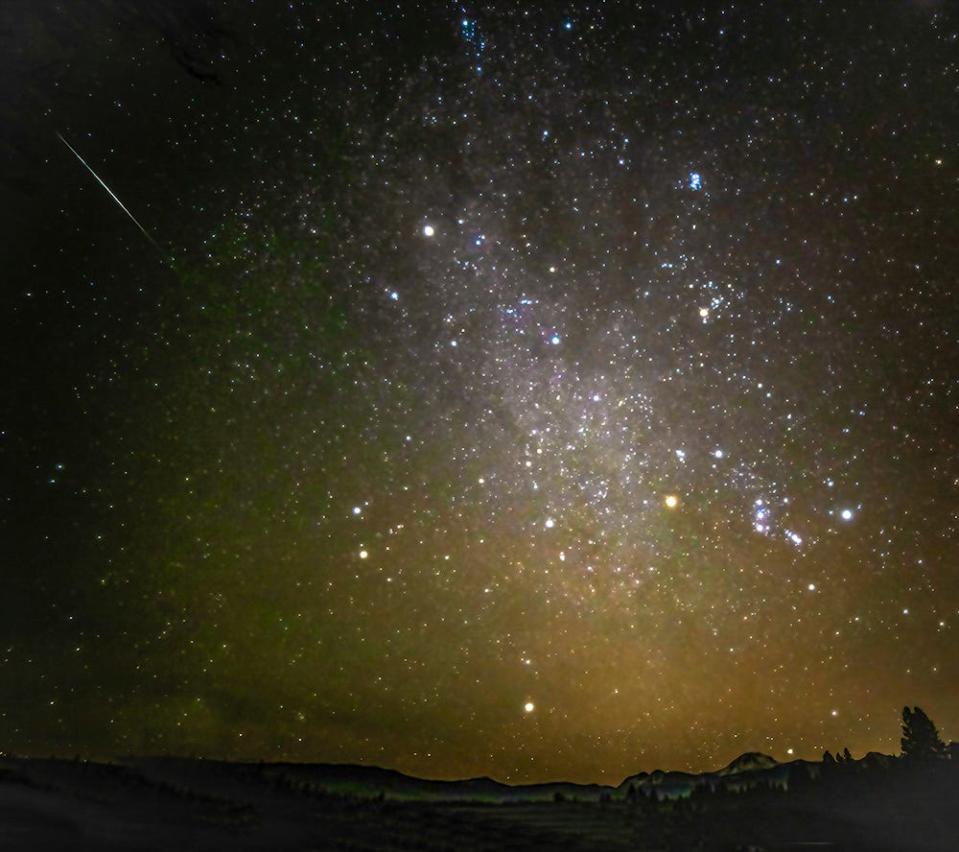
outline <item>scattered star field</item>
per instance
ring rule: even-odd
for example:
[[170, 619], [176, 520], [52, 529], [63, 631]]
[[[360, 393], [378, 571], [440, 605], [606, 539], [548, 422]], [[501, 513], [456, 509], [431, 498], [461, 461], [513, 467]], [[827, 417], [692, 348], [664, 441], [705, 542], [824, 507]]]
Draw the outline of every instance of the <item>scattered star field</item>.
[[[0, 666], [0, 749], [41, 754], [176, 753], [245, 759], [364, 762], [426, 776], [617, 782], [642, 768], [713, 769], [745, 750], [812, 759], [827, 749], [896, 750], [901, 705], [925, 706], [948, 738], [959, 735], [957, 440], [959, 16], [946, 2], [870, 3], [311, 4], [176, 3], [159, 23], [146, 12], [99, 20], [90, 44], [70, 52], [62, 76], [18, 93], [16, 151], [37, 189], [12, 201], [6, 304], [8, 411], [0, 434], [7, 476]], [[159, 253], [55, 137], [59, 131], [164, 249]], [[203, 72], [184, 73], [155, 27], [178, 27]], [[74, 20], [52, 8], [37, 24], [69, 42]]]

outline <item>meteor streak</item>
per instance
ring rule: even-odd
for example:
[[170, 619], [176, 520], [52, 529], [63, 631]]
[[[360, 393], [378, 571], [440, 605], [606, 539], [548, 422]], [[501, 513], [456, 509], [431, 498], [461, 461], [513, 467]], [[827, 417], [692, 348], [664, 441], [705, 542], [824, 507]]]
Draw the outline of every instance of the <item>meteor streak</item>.
[[107, 192], [154, 247], [163, 254], [163, 250], [154, 239], [133, 215], [130, 211], [104, 181], [99, 176], [72, 145], [57, 131], [57, 136], [63, 143], [77, 158], [81, 163]]

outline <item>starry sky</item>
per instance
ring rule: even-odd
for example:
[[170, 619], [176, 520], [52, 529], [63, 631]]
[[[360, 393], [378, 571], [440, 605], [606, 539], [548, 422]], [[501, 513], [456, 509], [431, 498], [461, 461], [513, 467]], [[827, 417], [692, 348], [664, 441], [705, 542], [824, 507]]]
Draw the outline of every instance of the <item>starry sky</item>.
[[[190, 754], [237, 759], [370, 762], [425, 776], [615, 782], [640, 769], [713, 769], [746, 750], [814, 759], [826, 748], [897, 751], [901, 705], [923, 705], [948, 739], [959, 735], [958, 315], [955, 288], [959, 266], [959, 13], [946, 2], [513, 3], [177, 2], [41, 4], [5, 11], [2, 98], [4, 276], [3, 569], [0, 599], [0, 749], [29, 754]], [[144, 228], [148, 239], [63, 142], [69, 142]]]

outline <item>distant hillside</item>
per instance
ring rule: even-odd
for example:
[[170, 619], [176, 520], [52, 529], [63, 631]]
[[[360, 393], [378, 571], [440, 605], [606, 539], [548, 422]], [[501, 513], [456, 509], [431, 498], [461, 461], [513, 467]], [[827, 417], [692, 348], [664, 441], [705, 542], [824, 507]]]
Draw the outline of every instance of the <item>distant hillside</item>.
[[685, 772], [656, 770], [651, 773], [643, 772], [628, 777], [616, 788], [619, 795], [625, 795], [632, 785], [640, 793], [647, 794], [654, 792], [659, 798], [675, 798], [688, 796], [694, 789], [707, 786], [710, 790], [722, 789], [737, 792], [755, 786], [768, 786], [787, 787], [792, 767], [805, 767], [807, 774], [814, 777], [819, 775], [819, 764], [802, 760], [780, 763], [770, 756], [757, 752], [746, 752], [718, 770], [694, 774]]
[[[632, 785], [640, 794], [655, 791], [659, 798], [687, 797], [697, 788], [722, 789], [736, 792], [758, 786], [787, 787], [793, 767], [804, 767], [808, 776], [815, 778], [821, 774], [821, 763], [797, 760], [781, 764], [770, 756], [756, 752], [747, 752], [715, 771], [696, 773], [657, 770], [629, 776], [618, 787], [557, 781], [527, 785], [509, 785], [487, 777], [449, 781], [417, 778], [392, 769], [352, 764], [244, 763], [182, 758], [125, 758], [110, 770], [141, 778], [147, 783], [220, 794], [227, 782], [246, 783], [252, 776], [266, 783], [345, 797], [383, 797], [397, 801], [444, 802], [538, 802], [562, 799], [585, 802], [624, 797]], [[850, 762], [864, 767], [885, 767], [898, 758], [871, 752], [859, 761]], [[21, 766], [43, 775], [47, 761], [16, 761]], [[59, 765], [66, 762], [56, 761], [50, 765]]]
[[235, 772], [237, 767], [246, 767], [272, 779], [282, 779], [294, 785], [304, 785], [338, 795], [353, 796], [383, 795], [395, 800], [438, 801], [552, 801], [558, 794], [571, 799], [597, 801], [603, 792], [613, 793], [614, 788], [602, 785], [553, 782], [530, 785], [508, 785], [486, 777], [453, 781], [421, 779], [391, 769], [351, 764], [304, 764], [296, 763], [240, 764], [172, 758], [130, 759], [129, 763], [147, 776], [189, 786], [209, 776]]
[[770, 769], [779, 765], [777, 761], [770, 756], [757, 752], [746, 752], [738, 757], [725, 767], [719, 770], [718, 774], [722, 776], [726, 776], [748, 772]]

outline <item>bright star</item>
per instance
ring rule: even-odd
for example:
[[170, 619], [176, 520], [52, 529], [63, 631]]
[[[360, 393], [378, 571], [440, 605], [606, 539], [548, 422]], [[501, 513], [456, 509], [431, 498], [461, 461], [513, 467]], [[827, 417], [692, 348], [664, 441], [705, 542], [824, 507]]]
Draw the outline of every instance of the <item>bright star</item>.
[[531, 713], [535, 710], [535, 706], [533, 702], [527, 701], [524, 705], [524, 710], [527, 714]]
[[671, 494], [666, 496], [664, 501], [667, 508], [672, 509], [676, 508], [678, 506], [679, 500], [678, 496]]
[[435, 232], [435, 227], [429, 224], [424, 225], [422, 232], [425, 237], [430, 237], [434, 236]]

